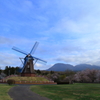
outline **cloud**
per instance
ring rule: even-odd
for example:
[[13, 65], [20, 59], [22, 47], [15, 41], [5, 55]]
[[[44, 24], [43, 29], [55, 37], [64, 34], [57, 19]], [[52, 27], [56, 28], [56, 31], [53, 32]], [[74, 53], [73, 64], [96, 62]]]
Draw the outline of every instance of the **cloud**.
[[34, 69], [38, 69], [45, 70], [51, 67], [52, 66], [54, 65], [52, 64], [42, 64], [37, 62], [35, 65]]
[[19, 66], [20, 64], [20, 60], [16, 57], [18, 56], [12, 53], [4, 52], [0, 52], [0, 67], [1, 65], [3, 70], [5, 66]]
[[[34, 55], [47, 61], [48, 61], [48, 66], [59, 61], [62, 62], [78, 64], [79, 63], [84, 63], [99, 64], [99, 59], [100, 39], [100, 13], [99, 15], [100, 9], [99, 4], [99, 0], [95, 1], [87, 0], [82, 1], [76, 0], [70, 0], [72, 1], [64, 0], [60, 1], [56, 0], [55, 1], [49, 0], [38, 1], [30, 0], [18, 0], [16, 1], [8, 1], [2, 2], [1, 0], [1, 6], [0, 6], [2, 10], [0, 12], [1, 16], [0, 17], [1, 21], [0, 28], [1, 26], [0, 32], [1, 30], [0, 43], [0, 50], [1, 54], [8, 55], [10, 58], [10, 55], [5, 53], [5, 52], [9, 52], [10, 53], [12, 58], [10, 59], [16, 58], [20, 56], [20, 53], [10, 50], [13, 46], [15, 46], [21, 49], [26, 51], [30, 51], [36, 40], [40, 43]], [[15, 60], [12, 62], [7, 58], [9, 60], [3, 61], [3, 58], [6, 59], [6, 56], [2, 56], [1, 60], [3, 65], [10, 64], [14, 64], [13, 62], [17, 63]], [[41, 68], [41, 67], [45, 65], [38, 65], [40, 64], [36, 65]], [[12, 55], [15, 54], [16, 56]]]
[[[48, 30], [45, 31], [49, 34], [61, 33], [61, 34], [65, 33], [66, 34], [73, 34], [78, 35], [83, 34], [87, 35], [85, 34], [93, 34], [99, 32], [100, 32], [100, 22], [99, 15], [100, 17], [99, 11], [100, 13], [100, 8], [98, 4], [96, 2], [90, 1], [78, 1], [76, 0], [71, 2], [70, 0], [70, 2], [63, 0], [65, 1], [59, 2], [55, 1], [55, 3], [57, 6], [54, 11], [55, 11], [58, 13], [56, 13], [56, 17], [55, 22], [54, 20], [51, 28], [50, 26]], [[52, 13], [53, 11], [50, 13], [54, 14]], [[100, 2], [99, 0], [98, 2]]]
[[100, 67], [99, 59], [100, 59], [99, 55], [100, 51], [100, 49], [96, 49], [98, 50], [90, 50], [80, 53], [70, 55], [66, 54], [64, 55], [60, 55], [56, 58], [54, 60], [58, 61], [62, 61], [68, 63], [74, 63], [75, 65], [78, 64], [82, 63], [91, 64], [99, 65]]
[[10, 41], [12, 40], [6, 37], [0, 36], [0, 44], [11, 44], [12, 41]]
[[89, 34], [94, 34], [100, 32], [100, 27], [99, 29], [100, 25], [100, 19], [95, 17], [91, 16], [91, 14], [84, 17], [85, 18], [80, 18], [80, 19], [76, 21], [72, 19], [68, 19], [68, 17], [63, 18], [57, 22], [54, 26], [49, 29], [51, 30], [46, 31], [51, 33], [53, 32], [54, 33], [70, 34], [69, 33], [74, 35], [77, 34], [75, 35], [86, 34], [84, 35]]
[[16, 1], [4, 1], [7, 3], [4, 3], [4, 7], [5, 6], [12, 11], [13, 11], [13, 10], [17, 12], [18, 11], [22, 13], [24, 12], [25, 13], [32, 9], [34, 7], [32, 1], [30, 0], [21, 0], [23, 1], [18, 0]]

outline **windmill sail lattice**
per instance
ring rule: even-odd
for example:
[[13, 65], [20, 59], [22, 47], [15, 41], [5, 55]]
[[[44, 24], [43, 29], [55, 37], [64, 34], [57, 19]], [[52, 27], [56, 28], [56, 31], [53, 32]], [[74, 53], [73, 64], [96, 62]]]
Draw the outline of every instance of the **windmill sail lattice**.
[[31, 51], [29, 52], [31, 53], [27, 53], [23, 51], [18, 48], [14, 47], [12, 49], [25, 55], [26, 55], [24, 59], [23, 66], [21, 70], [21, 75], [24, 76], [34, 76], [35, 74], [34, 68], [34, 64], [33, 61], [36, 60], [36, 61], [39, 60], [46, 63], [47, 62], [39, 58], [33, 56], [31, 55], [35, 52], [37, 45], [38, 47], [38, 42], [35, 42], [35, 43]]

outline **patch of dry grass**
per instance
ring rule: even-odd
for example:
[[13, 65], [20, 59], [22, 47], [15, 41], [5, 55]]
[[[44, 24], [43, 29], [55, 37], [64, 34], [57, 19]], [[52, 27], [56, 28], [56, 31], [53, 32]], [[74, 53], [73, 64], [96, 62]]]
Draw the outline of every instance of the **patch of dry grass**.
[[9, 79], [14, 79], [16, 81], [37, 81], [38, 82], [43, 81], [47, 82], [48, 80], [42, 77], [20, 77], [16, 76], [18, 77], [15, 76], [13, 77], [9, 77], [11, 78], [6, 79], [6, 81]]

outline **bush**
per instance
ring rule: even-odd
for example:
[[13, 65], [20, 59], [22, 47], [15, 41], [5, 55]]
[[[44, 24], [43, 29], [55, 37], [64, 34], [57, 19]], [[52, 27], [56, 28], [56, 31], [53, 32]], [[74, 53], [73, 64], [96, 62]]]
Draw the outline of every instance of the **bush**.
[[7, 83], [10, 85], [15, 84], [15, 80], [11, 79], [10, 79], [6, 81], [8, 82]]
[[63, 82], [59, 81], [59, 82], [56, 83], [58, 84], [69, 84], [69, 82]]

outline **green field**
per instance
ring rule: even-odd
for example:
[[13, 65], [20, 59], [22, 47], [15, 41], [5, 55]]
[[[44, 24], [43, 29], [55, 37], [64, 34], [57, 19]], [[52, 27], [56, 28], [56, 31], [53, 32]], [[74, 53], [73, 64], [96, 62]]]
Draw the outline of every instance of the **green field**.
[[30, 87], [32, 91], [41, 95], [42, 96], [44, 96], [53, 100], [100, 100], [100, 84], [96, 84], [84, 83], [80, 84], [82, 83], [76, 83], [74, 84], [58, 85], [35, 85]]
[[0, 84], [0, 100], [12, 100], [8, 94], [9, 89], [13, 86], [10, 86], [6, 84]]

